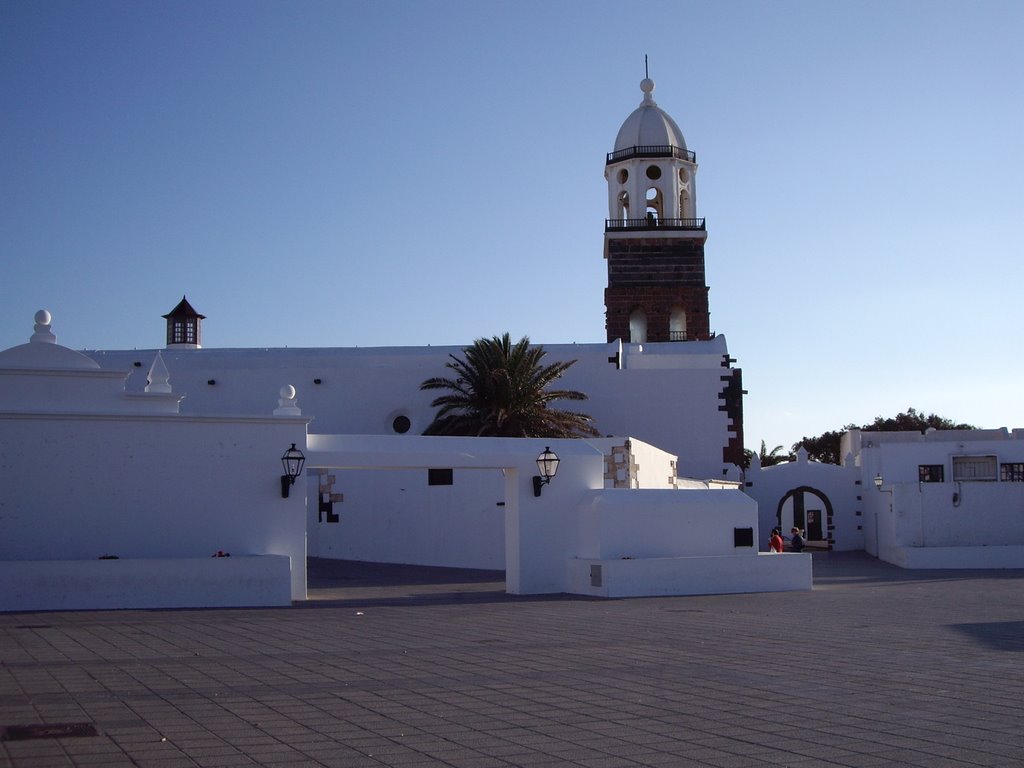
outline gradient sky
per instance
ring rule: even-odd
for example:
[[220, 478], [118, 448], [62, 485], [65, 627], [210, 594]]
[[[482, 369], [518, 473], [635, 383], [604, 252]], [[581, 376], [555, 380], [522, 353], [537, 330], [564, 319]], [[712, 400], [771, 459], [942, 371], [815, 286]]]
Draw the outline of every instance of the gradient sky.
[[604, 342], [604, 159], [624, 118], [640, 103], [646, 53], [659, 105], [675, 118], [699, 162], [695, 199], [709, 231], [706, 253], [712, 323], [744, 370], [747, 447], [772, 446], [913, 407], [984, 427], [1024, 426], [1021, 337], [1024, 134], [1024, 2], [604, 2], [600, 1], [198, 2], [0, 0], [0, 349], [27, 341], [36, 309], [50, 309], [59, 343], [75, 348], [155, 348], [165, 343], [162, 318], [184, 295], [204, 315], [204, 347], [460, 345], [506, 331], [539, 343]]

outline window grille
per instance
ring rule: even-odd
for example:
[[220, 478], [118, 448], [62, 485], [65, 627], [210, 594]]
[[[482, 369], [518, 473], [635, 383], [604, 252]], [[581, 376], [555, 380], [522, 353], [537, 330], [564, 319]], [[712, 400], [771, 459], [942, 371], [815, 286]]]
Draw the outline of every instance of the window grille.
[[997, 477], [997, 456], [953, 456], [953, 480], [958, 481], [995, 481]]
[[1002, 463], [1000, 469], [1000, 481], [1007, 482], [1024, 482], [1024, 463]]

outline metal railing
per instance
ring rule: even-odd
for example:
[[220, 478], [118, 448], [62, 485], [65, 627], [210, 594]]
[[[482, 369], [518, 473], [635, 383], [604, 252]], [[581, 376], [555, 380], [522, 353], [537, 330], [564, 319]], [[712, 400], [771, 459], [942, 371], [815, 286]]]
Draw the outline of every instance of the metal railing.
[[702, 231], [706, 230], [704, 218], [631, 218], [627, 219], [606, 219], [605, 231], [631, 231], [656, 229], [663, 230], [675, 230]]
[[636, 157], [672, 157], [696, 163], [696, 156], [694, 152], [671, 145], [638, 145], [606, 154], [606, 165]]

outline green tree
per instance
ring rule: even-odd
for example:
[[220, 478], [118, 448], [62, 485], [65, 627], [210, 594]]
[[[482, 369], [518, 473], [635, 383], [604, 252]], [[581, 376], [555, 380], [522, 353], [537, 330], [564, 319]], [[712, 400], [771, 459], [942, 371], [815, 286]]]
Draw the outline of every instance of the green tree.
[[876, 416], [873, 422], [864, 425], [848, 424], [838, 431], [830, 431], [816, 437], [806, 437], [792, 446], [794, 452], [802, 446], [808, 453], [809, 459], [825, 463], [840, 464], [840, 441], [843, 433], [852, 429], [859, 429], [870, 432], [917, 431], [922, 433], [930, 428], [942, 430], [953, 430], [976, 429], [973, 425], [961, 423], [933, 414], [926, 414], [909, 407], [905, 413], [900, 413], [893, 417]]
[[564, 438], [598, 434], [587, 414], [551, 408], [551, 403], [560, 400], [587, 400], [586, 394], [573, 390], [548, 389], [576, 360], [542, 364], [546, 352], [542, 346], [531, 346], [527, 336], [513, 344], [507, 332], [503, 336], [477, 340], [463, 351], [464, 360], [452, 355], [446, 367], [454, 373], [454, 378], [436, 377], [428, 379], [419, 386], [421, 390], [448, 390], [448, 394], [437, 397], [430, 405], [439, 409], [433, 421], [423, 432], [427, 435], [445, 435]]
[[762, 439], [760, 450], [757, 454], [748, 449], [744, 449], [744, 469], [749, 468], [752, 458], [757, 455], [761, 466], [764, 467], [772, 466], [792, 460], [792, 454], [783, 453], [784, 449], [783, 445], [777, 445], [769, 452], [766, 446], [766, 442]]

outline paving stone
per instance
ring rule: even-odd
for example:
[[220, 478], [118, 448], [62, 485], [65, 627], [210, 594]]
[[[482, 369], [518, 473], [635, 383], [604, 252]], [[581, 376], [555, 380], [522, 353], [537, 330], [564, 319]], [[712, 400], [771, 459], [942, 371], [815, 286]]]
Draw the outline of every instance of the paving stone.
[[1016, 766], [1024, 753], [1024, 678], [1019, 671], [1024, 641], [1024, 571], [903, 572], [860, 553], [814, 554], [815, 588], [811, 592], [608, 600], [562, 596], [506, 596], [498, 574], [406, 567], [319, 564], [316, 573], [336, 571], [323, 588], [311, 582], [310, 601], [289, 609], [97, 612], [0, 615], [0, 724], [95, 722], [99, 737], [0, 742], [0, 766], [194, 766], [218, 768], [246, 765], [400, 768], [517, 766], [521, 768], [649, 766], [743, 768], [755, 765], [867, 768], [894, 765], [939, 767]]

